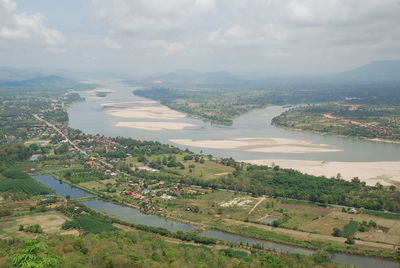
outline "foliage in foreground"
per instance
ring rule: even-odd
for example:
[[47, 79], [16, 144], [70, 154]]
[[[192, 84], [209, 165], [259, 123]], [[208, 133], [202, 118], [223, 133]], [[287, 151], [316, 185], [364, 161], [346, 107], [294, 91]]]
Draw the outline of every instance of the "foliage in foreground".
[[[327, 263], [327, 259], [319, 256], [310, 257], [295, 255], [286, 255], [270, 254], [263, 252], [255, 252], [251, 254], [230, 248], [219, 250], [205, 247], [170, 243], [161, 240], [159, 236], [142, 232], [126, 232], [121, 231], [96, 234], [89, 234], [82, 237], [64, 236], [53, 235], [39, 238], [39, 241], [33, 240], [27, 243], [19, 240], [8, 241], [0, 240], [0, 245], [4, 249], [0, 255], [0, 267], [7, 267], [126, 267], [344, 267], [340, 265]], [[29, 258], [36, 265], [26, 266], [21, 266], [28, 257], [29, 253]]]

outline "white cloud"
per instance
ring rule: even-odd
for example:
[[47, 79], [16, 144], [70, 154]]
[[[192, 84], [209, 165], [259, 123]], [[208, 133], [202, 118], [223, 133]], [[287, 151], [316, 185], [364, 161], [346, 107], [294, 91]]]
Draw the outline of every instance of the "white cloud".
[[[169, 70], [176, 68], [196, 68], [205, 70], [266, 69], [279, 69], [285, 71], [327, 71], [348, 69], [372, 60], [400, 58], [400, 0], [180, 0], [92, 0], [85, 13], [81, 10], [80, 17], [72, 22], [69, 18], [77, 18], [78, 1], [67, 1], [70, 8], [63, 10], [52, 10], [50, 6], [44, 11], [52, 12], [49, 22], [54, 22], [66, 29], [68, 40], [62, 44], [65, 36], [44, 23], [43, 14], [24, 13], [19, 10], [28, 6], [37, 8], [34, 3], [21, 5], [17, 10], [16, 0], [0, 0], [0, 57], [3, 62], [15, 62], [15, 55], [19, 55], [21, 63], [28, 55], [33, 55], [31, 62], [37, 62], [51, 51], [53, 56], [45, 59], [49, 62], [71, 64], [81, 67], [82, 62], [87, 62], [87, 66], [113, 66], [117, 68], [132, 68], [132, 62], [136, 62], [140, 69]], [[56, 17], [58, 13], [64, 16]], [[59, 49], [48, 49], [54, 47]]]
[[35, 42], [42, 42], [49, 46], [56, 46], [64, 41], [64, 36], [58, 31], [45, 27], [43, 21], [43, 16], [39, 14], [15, 13], [17, 7], [16, 3], [10, 0], [0, 0], [0, 39], [17, 40], [27, 40]]
[[156, 48], [161, 49], [164, 51], [164, 55], [169, 55], [180, 52], [184, 51], [187, 45], [187, 43], [179, 42], [169, 42], [165, 40], [154, 40], [149, 43], [149, 46], [152, 47]]
[[113, 50], [120, 50], [122, 47], [119, 43], [113, 40], [108, 37], [107, 36], [104, 40], [104, 43], [107, 48]]
[[138, 0], [134, 1], [126, 0], [93, 0], [93, 7], [97, 18], [105, 22], [110, 34], [119, 39], [124, 39], [125, 44], [133, 43], [138, 44], [143, 42], [149, 44], [163, 39], [166, 43], [162, 46], [167, 53], [171, 53], [184, 50], [186, 46], [187, 39], [191, 38], [191, 33], [199, 32], [199, 28], [203, 26], [205, 19], [209, 16], [213, 15], [216, 9], [216, 4], [215, 0]]

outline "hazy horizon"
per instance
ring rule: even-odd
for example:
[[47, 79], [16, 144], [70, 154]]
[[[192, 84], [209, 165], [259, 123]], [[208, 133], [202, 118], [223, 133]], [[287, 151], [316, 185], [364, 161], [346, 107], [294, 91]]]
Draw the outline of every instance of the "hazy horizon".
[[395, 26], [400, 24], [400, 1], [395, 0], [379, 1], [329, 1], [303, 0], [299, 1], [201, 0], [140, 0], [136, 1], [118, 0], [92, 0], [59, 2], [48, 0], [0, 0], [0, 49], [1, 65], [17, 68], [70, 69], [78, 71], [106, 70], [113, 72], [140, 76], [173, 71], [179, 69], [190, 69], [204, 72], [226, 70], [234, 73], [261, 72], [273, 74], [319, 74], [346, 71], [376, 60], [400, 60], [400, 28]]

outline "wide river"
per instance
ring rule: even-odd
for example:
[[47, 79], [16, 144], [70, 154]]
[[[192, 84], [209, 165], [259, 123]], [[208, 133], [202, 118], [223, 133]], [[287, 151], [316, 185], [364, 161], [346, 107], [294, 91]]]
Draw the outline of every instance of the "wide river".
[[[100, 134], [114, 137], [118, 136], [129, 137], [142, 140], [152, 140], [175, 145], [181, 148], [188, 148], [196, 152], [202, 151], [218, 157], [232, 157], [238, 160], [271, 159], [312, 160], [325, 161], [356, 162], [400, 161], [400, 144], [385, 143], [315, 134], [289, 130], [275, 127], [271, 125], [271, 119], [284, 111], [282, 107], [273, 106], [253, 111], [236, 118], [232, 126], [219, 126], [188, 117], [178, 118], [171, 120], [163, 120], [195, 125], [195, 128], [176, 130], [161, 130], [163, 131], [137, 129], [114, 126], [118, 122], [138, 122], [161, 121], [156, 119], [141, 118], [137, 119], [119, 117], [110, 115], [104, 113], [101, 105], [105, 103], [136, 102], [140, 103], [147, 100], [132, 93], [134, 87], [125, 85], [117, 82], [104, 81], [102, 88], [114, 91], [105, 97], [97, 97], [92, 93], [80, 93], [87, 101], [73, 104], [69, 109], [70, 126], [91, 134]], [[316, 144], [323, 144], [339, 150], [331, 152], [292, 153], [280, 152], [253, 152], [229, 148], [221, 149], [209, 149], [176, 144], [169, 140], [174, 139], [219, 140], [242, 138], [254, 138], [252, 137], [289, 139]]]

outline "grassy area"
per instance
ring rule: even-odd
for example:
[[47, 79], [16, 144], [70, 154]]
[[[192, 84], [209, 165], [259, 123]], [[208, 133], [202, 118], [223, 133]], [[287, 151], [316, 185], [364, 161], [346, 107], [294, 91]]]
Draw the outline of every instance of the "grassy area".
[[[234, 170], [234, 168], [216, 163], [216, 162], [208, 160], [207, 157], [202, 157], [204, 161], [203, 163], [197, 162], [194, 160], [184, 160], [185, 156], [191, 155], [187, 153], [177, 154], [173, 155], [177, 162], [183, 163], [184, 169], [177, 167], [164, 167], [165, 169], [173, 171], [183, 176], [187, 176], [204, 180], [212, 180], [225, 175], [232, 173]], [[128, 165], [135, 167], [142, 167], [146, 165], [142, 162], [138, 161], [138, 157], [130, 157], [125, 160]], [[149, 162], [154, 161], [161, 161], [171, 155], [165, 154], [160, 155], [154, 155], [146, 157]]]
[[[255, 224], [231, 222], [227, 220], [220, 219], [213, 222], [210, 226], [214, 229], [229, 232], [235, 234], [256, 238], [258, 239], [271, 241], [296, 246], [322, 250], [342, 252], [349, 252], [364, 255], [370, 255], [390, 257], [396, 257], [397, 255], [392, 249], [388, 250], [387, 247], [376, 248], [360, 245], [348, 245], [343, 242], [335, 241], [334, 239], [328, 240], [322, 238], [308, 236], [301, 238], [291, 234], [290, 230], [286, 233], [273, 231], [273, 229], [269, 230], [265, 230], [260, 226], [253, 226]], [[379, 247], [379, 243], [375, 245]]]
[[364, 210], [361, 212], [364, 214], [371, 215], [384, 218], [391, 219], [395, 219], [400, 220], [400, 214], [387, 212], [380, 211]]
[[9, 218], [4, 220], [0, 220], [0, 237], [4, 239], [13, 237], [18, 236], [24, 236], [31, 237], [35, 236], [34, 234], [25, 232], [19, 230], [20, 225], [27, 226], [32, 225], [39, 224], [42, 229], [44, 233], [48, 234], [55, 233], [60, 233], [62, 224], [66, 222], [69, 218], [60, 213], [56, 212], [45, 212], [43, 213], [37, 213], [29, 215], [18, 217]]

